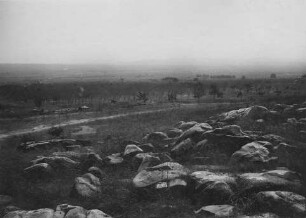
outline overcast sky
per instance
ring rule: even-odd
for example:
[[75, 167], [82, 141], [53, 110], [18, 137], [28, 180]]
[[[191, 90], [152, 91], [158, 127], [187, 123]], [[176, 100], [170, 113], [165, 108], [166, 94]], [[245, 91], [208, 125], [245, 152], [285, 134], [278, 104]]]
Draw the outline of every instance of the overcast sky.
[[296, 63], [300, 64], [306, 62], [306, 0], [301, 0], [0, 0], [0, 63], [113, 63], [147, 61], [157, 62], [162, 61], [203, 64], [208, 63], [245, 63]]

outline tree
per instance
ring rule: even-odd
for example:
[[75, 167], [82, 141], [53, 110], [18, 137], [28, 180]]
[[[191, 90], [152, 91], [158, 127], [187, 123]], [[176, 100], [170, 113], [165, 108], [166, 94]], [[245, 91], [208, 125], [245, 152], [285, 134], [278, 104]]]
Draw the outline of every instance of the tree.
[[146, 103], [148, 100], [147, 94], [144, 92], [138, 92], [137, 96], [136, 96], [138, 101], [143, 101], [143, 103]]
[[273, 72], [270, 76], [271, 79], [276, 79], [276, 74], [274, 73]]
[[206, 91], [204, 85], [200, 82], [198, 82], [194, 84], [193, 89], [193, 94], [194, 98], [196, 98], [199, 103], [199, 99], [203, 96], [205, 95]]
[[209, 90], [209, 94], [213, 96], [215, 98], [218, 94], [220, 92], [219, 89], [217, 85], [213, 83], [212, 85], [211, 83]]

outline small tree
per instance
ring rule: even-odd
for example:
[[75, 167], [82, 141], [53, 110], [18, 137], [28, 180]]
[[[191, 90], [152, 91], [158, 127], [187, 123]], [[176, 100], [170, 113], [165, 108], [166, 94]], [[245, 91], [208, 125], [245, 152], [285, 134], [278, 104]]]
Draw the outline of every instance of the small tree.
[[271, 79], [276, 79], [276, 74], [274, 73], [273, 72], [270, 76]]
[[205, 95], [206, 91], [204, 85], [200, 82], [198, 82], [194, 84], [193, 89], [193, 94], [194, 98], [196, 98], [199, 103], [199, 99], [203, 96]]
[[137, 100], [139, 101], [143, 101], [141, 102], [146, 103], [148, 100], [147, 94], [144, 92], [138, 92], [136, 98], [137, 96]]
[[215, 99], [216, 97], [220, 91], [219, 90], [218, 86], [217, 85], [213, 83], [212, 85], [211, 83], [209, 90], [209, 94], [213, 96]]
[[168, 101], [171, 102], [175, 102], [177, 99], [177, 93], [172, 90], [168, 91]]

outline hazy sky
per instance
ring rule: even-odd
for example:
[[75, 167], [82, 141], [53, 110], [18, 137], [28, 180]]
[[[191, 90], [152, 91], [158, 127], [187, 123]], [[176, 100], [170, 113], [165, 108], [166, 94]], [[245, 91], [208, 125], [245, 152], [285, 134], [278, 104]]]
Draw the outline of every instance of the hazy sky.
[[306, 0], [301, 0], [0, 0], [0, 62], [5, 63], [110, 63], [146, 61], [176, 61], [189, 63], [234, 63], [238, 64], [253, 63], [306, 63]]

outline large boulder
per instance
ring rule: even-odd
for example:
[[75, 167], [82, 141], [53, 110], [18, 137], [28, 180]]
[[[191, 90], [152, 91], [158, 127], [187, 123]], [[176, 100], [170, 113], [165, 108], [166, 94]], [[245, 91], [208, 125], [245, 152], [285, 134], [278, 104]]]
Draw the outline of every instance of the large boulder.
[[195, 145], [195, 143], [189, 138], [188, 138], [183, 141], [182, 141], [176, 145], [171, 149], [171, 155], [175, 158], [182, 158], [184, 159], [189, 157], [187, 157], [193, 149]]
[[214, 173], [207, 171], [198, 171], [194, 172], [190, 175], [191, 181], [191, 185], [193, 188], [193, 195], [192, 197], [196, 204], [220, 204], [227, 203], [232, 195], [233, 195], [236, 188], [236, 183], [235, 178], [227, 174], [219, 173]]
[[252, 106], [247, 108], [243, 108], [236, 110], [234, 110], [221, 114], [220, 119], [224, 122], [245, 121], [253, 121], [264, 118], [269, 111], [266, 107], [255, 105], [257, 106]]
[[212, 131], [211, 132], [211, 133], [218, 134], [226, 135], [239, 136], [245, 136], [246, 134], [242, 131], [240, 126], [236, 125], [226, 125], [221, 128], [217, 128]]
[[262, 191], [273, 191], [277, 190], [290, 191], [298, 192], [301, 191], [302, 185], [300, 176], [296, 173], [288, 170], [282, 169], [277, 169], [279, 170], [274, 170], [261, 173], [245, 173], [238, 176], [238, 180], [240, 192], [241, 195], [246, 195], [250, 193], [254, 193]]
[[132, 161], [133, 165], [133, 167], [138, 169], [137, 171], [139, 172], [149, 167], [155, 166], [156, 165], [161, 164], [162, 161], [161, 160], [159, 157], [159, 155], [155, 153], [140, 153], [136, 155], [135, 156]]
[[36, 159], [32, 161], [33, 165], [39, 164], [42, 163], [46, 163], [50, 165], [54, 170], [59, 170], [73, 168], [78, 167], [80, 163], [76, 161], [69, 159], [71, 158], [60, 156], [51, 156], [47, 157], [39, 157]]
[[174, 129], [170, 129], [166, 131], [167, 136], [170, 138], [175, 138], [180, 136], [183, 132], [182, 130], [177, 128], [172, 128]]
[[207, 141], [203, 147], [202, 145], [201, 152], [207, 156], [209, 156], [213, 157], [217, 154], [222, 154], [226, 155], [229, 159], [234, 152], [238, 150], [244, 145], [253, 141], [252, 137], [246, 136], [237, 136], [220, 134], [216, 134], [209, 131], [208, 131], [204, 133], [202, 138], [207, 140]]
[[208, 130], [211, 130], [212, 128], [209, 124], [205, 123], [199, 123], [186, 130], [179, 138], [176, 143], [179, 143], [184, 140], [188, 138], [192, 139], [195, 143], [196, 143], [201, 140], [202, 135]]
[[52, 167], [47, 163], [38, 163], [24, 169], [24, 171], [25, 175], [30, 177], [31, 178], [46, 178], [52, 175], [53, 171]]
[[75, 180], [74, 190], [78, 196], [85, 198], [94, 199], [98, 197], [101, 192], [101, 183], [99, 178], [90, 173], [86, 173], [80, 177], [77, 177]]
[[198, 123], [195, 121], [183, 122], [185, 121], [180, 121], [176, 126], [183, 131], [184, 131], [192, 127]]
[[205, 206], [194, 212], [198, 215], [200, 215], [204, 217], [232, 217], [234, 214], [234, 206], [228, 205], [208, 205], [210, 206]]
[[133, 182], [134, 186], [137, 188], [141, 188], [150, 186], [159, 182], [172, 180], [175, 179], [180, 178], [187, 175], [187, 172], [185, 168], [181, 165], [177, 163], [173, 162], [167, 162], [153, 167], [147, 168], [141, 171], [134, 177]]
[[54, 218], [54, 210], [52, 209], [47, 208], [43, 208], [43, 209], [32, 210], [28, 211], [20, 210], [10, 212], [5, 215], [4, 218]]
[[103, 160], [107, 163], [105, 164], [114, 165], [119, 165], [123, 163], [124, 161], [123, 156], [122, 158], [121, 153], [116, 153], [109, 155]]
[[306, 215], [306, 201], [305, 197], [302, 196], [292, 192], [282, 191], [263, 191], [265, 192], [260, 192], [256, 194], [256, 202], [261, 210], [268, 212], [273, 212], [280, 215], [287, 217], [305, 217]]
[[155, 147], [159, 147], [162, 148], [167, 144], [173, 141], [173, 139], [169, 138], [166, 133], [160, 132], [152, 132], [154, 133], [147, 134], [143, 139], [145, 142], [153, 144]]
[[245, 145], [239, 150], [234, 153], [231, 158], [231, 163], [236, 169], [241, 170], [254, 170], [271, 168], [276, 165], [277, 158], [275, 157], [270, 157], [270, 153], [268, 149], [263, 146], [268, 143], [258, 141], [256, 142], [252, 142]]
[[132, 157], [139, 153], [141, 153], [144, 151], [136, 145], [132, 144], [129, 145], [128, 144], [125, 148], [125, 150], [123, 156], [126, 157]]

